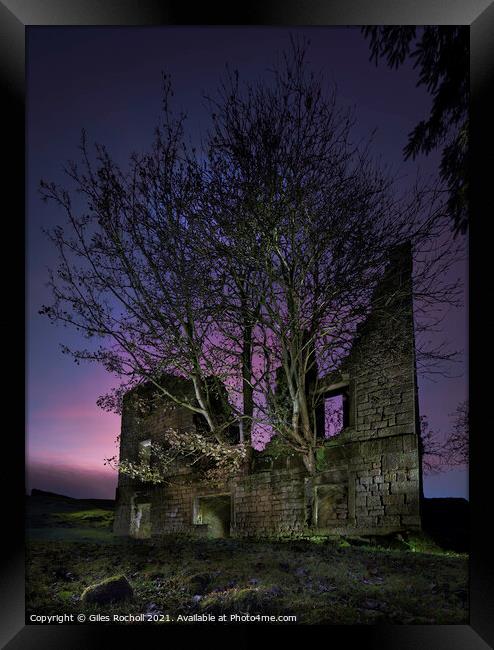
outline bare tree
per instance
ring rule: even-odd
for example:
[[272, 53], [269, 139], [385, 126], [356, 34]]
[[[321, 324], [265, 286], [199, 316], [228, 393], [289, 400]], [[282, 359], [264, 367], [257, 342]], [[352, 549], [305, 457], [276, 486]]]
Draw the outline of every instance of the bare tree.
[[422, 469], [425, 474], [436, 474], [444, 470], [444, 442], [438, 433], [430, 428], [429, 422], [427, 416], [423, 415], [420, 418], [420, 435], [421, 449]]
[[425, 473], [434, 474], [459, 466], [468, 466], [469, 460], [469, 412], [468, 401], [466, 400], [458, 404], [454, 413], [450, 414], [453, 419], [451, 432], [447, 434], [431, 430], [426, 416], [421, 416], [421, 426], [422, 464]]
[[[256, 296], [256, 309], [260, 303], [257, 326], [251, 330], [252, 350], [257, 351], [257, 372], [252, 372], [256, 423], [267, 425], [303, 457], [309, 473], [314, 471], [314, 452], [317, 436], [315, 413], [325, 390], [319, 379], [338, 367], [354, 340], [357, 325], [367, 318], [372, 302], [372, 310], [386, 312], [389, 295], [377, 297], [376, 288], [383, 277], [391, 253], [406, 242], [411, 242], [417, 262], [413, 291], [423, 317], [416, 328], [430, 330], [434, 317], [430, 307], [447, 304], [455, 298], [455, 285], [441, 282], [453, 258], [448, 242], [439, 240], [447, 227], [439, 187], [414, 186], [408, 195], [398, 196], [393, 178], [378, 167], [370, 156], [370, 145], [357, 147], [351, 144], [352, 114], [338, 107], [335, 91], [325, 93], [322, 81], [308, 71], [305, 47], [293, 42], [291, 51], [273, 73], [272, 84], [240, 84], [237, 72], [229, 73], [216, 96], [210, 99], [213, 115], [209, 157], [214, 189], [208, 194], [217, 198], [211, 217], [243, 232], [244, 223], [248, 222], [248, 237], [230, 239], [225, 255], [229, 266], [241, 261], [255, 271], [242, 279], [255, 278], [255, 290], [246, 293]], [[389, 331], [376, 353], [381, 356], [395, 347], [402, 333]], [[430, 363], [445, 358], [444, 350], [429, 348], [420, 360]], [[275, 400], [272, 393], [282, 381], [286, 399]], [[401, 298], [396, 295], [393, 310]]]
[[[55, 302], [41, 310], [53, 320], [76, 327], [84, 336], [101, 344], [82, 350], [69, 350], [77, 360], [97, 361], [124, 380], [119, 393], [101, 399], [102, 407], [115, 408], [123, 391], [144, 381], [154, 386], [156, 396], [191, 410], [206, 422], [204, 430], [170, 434], [161, 451], [164, 467], [169, 449], [186, 457], [212, 459], [217, 467], [235, 466], [250, 446], [250, 437], [260, 430], [277, 435], [303, 458], [309, 474], [314, 472], [318, 431], [315, 414], [324, 392], [324, 377], [339, 366], [355, 339], [357, 327], [371, 312], [389, 312], [389, 297], [375, 291], [387, 272], [390, 255], [402, 245], [412, 246], [415, 262], [413, 287], [396, 285], [393, 318], [403, 290], [408, 300], [413, 289], [417, 316], [416, 331], [430, 331], [437, 319], [433, 310], [456, 301], [457, 284], [444, 281], [456, 254], [447, 238], [448, 222], [440, 187], [416, 183], [406, 195], [397, 191], [396, 180], [372, 159], [370, 142], [358, 146], [351, 143], [352, 115], [338, 106], [335, 90], [327, 91], [322, 80], [309, 71], [305, 45], [293, 44], [268, 81], [241, 85], [237, 72], [229, 73], [210, 103], [212, 126], [203, 150], [197, 153], [184, 144], [184, 116], [174, 118], [169, 103], [171, 86], [165, 77], [163, 115], [150, 153], [132, 156], [128, 171], [123, 171], [100, 145], [96, 150], [96, 161], [91, 163], [85, 136], [81, 144], [82, 167], [72, 164], [65, 170], [86, 203], [75, 206], [69, 191], [50, 183], [42, 183], [43, 198], [53, 200], [66, 211], [67, 226], [48, 233], [58, 250], [59, 266], [49, 279]], [[394, 352], [401, 335], [391, 323], [375, 356]], [[245, 444], [233, 455], [227, 432], [233, 423], [240, 423]], [[188, 380], [193, 385], [193, 396], [169, 380], [170, 375]], [[435, 362], [447, 357], [443, 350], [427, 350], [421, 358]]]
[[453, 428], [451, 434], [447, 437], [444, 448], [446, 461], [450, 467], [468, 465], [469, 461], [469, 403], [465, 400], [458, 405], [454, 414], [452, 414], [454, 418]]
[[[183, 141], [183, 116], [173, 118], [170, 107], [171, 85], [165, 76], [163, 90], [163, 118], [157, 128], [151, 152], [142, 155], [132, 154], [128, 171], [124, 171], [112, 160], [104, 147], [97, 145], [95, 161], [91, 160], [84, 132], [80, 144], [81, 164], [70, 163], [64, 171], [73, 182], [73, 192], [52, 183], [41, 182], [43, 199], [53, 201], [65, 210], [66, 224], [47, 233], [58, 251], [59, 267], [49, 275], [54, 302], [40, 310], [52, 320], [76, 328], [90, 343], [85, 349], [63, 349], [78, 361], [96, 361], [121, 378], [122, 383], [114, 394], [100, 398], [100, 405], [111, 410], [120, 408], [123, 393], [144, 381], [154, 386], [152, 398], [184, 407], [202, 417], [211, 441], [226, 448], [228, 426], [238, 418], [223, 390], [216, 370], [223, 360], [208, 345], [216, 320], [217, 297], [222, 293], [221, 278], [211, 261], [215, 256], [203, 247], [205, 222], [197, 209], [198, 197], [204, 190], [204, 182]], [[200, 456], [211, 455], [211, 448], [205, 449], [201, 433], [192, 436]], [[185, 378], [193, 384], [193, 395], [183, 390], [183, 383], [168, 380], [169, 375]], [[84, 199], [82, 206], [72, 200], [78, 194]], [[232, 457], [231, 449], [224, 448], [225, 454]], [[90, 344], [99, 339], [99, 345]]]

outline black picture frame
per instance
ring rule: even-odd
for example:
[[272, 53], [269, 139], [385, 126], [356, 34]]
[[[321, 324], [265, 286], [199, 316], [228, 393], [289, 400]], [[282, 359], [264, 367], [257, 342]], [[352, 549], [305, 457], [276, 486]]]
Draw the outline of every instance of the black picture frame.
[[[4, 394], [4, 423], [8, 414], [14, 415], [11, 426], [4, 425], [3, 473], [5, 477], [3, 521], [8, 523], [2, 534], [0, 602], [0, 643], [11, 650], [31, 648], [84, 648], [116, 645], [124, 634], [125, 643], [143, 644], [150, 635], [161, 643], [187, 643], [191, 634], [203, 643], [211, 630], [198, 625], [188, 628], [86, 625], [25, 625], [24, 588], [24, 435], [22, 426], [24, 407], [24, 329], [21, 323], [24, 306], [24, 255], [12, 255], [10, 241], [24, 245], [25, 179], [25, 29], [32, 25], [250, 25], [328, 25], [417, 24], [469, 25], [471, 37], [471, 115], [472, 189], [470, 239], [470, 378], [471, 440], [470, 498], [471, 508], [470, 625], [449, 626], [334, 626], [320, 630], [319, 626], [270, 627], [258, 626], [213, 628], [215, 643], [228, 636], [228, 642], [249, 647], [259, 635], [268, 643], [268, 632], [279, 643], [280, 633], [289, 633], [292, 643], [305, 642], [314, 634], [330, 645], [365, 643], [366, 647], [446, 650], [487, 648], [494, 643], [494, 603], [489, 527], [490, 494], [489, 455], [484, 451], [488, 435], [490, 386], [483, 374], [484, 367], [493, 367], [488, 337], [492, 329], [490, 282], [490, 240], [488, 233], [493, 163], [493, 103], [490, 91], [494, 59], [494, 7], [489, 0], [372, 0], [315, 0], [302, 3], [296, 0], [267, 0], [223, 9], [206, 3], [194, 10], [183, 3], [160, 0], [5, 0], [0, 3], [0, 76], [4, 92], [4, 159], [7, 163], [3, 196], [4, 254], [4, 301], [8, 318], [4, 318], [4, 349], [12, 354], [3, 367], [9, 388]], [[7, 439], [14, 444], [9, 452], [5, 446]]]

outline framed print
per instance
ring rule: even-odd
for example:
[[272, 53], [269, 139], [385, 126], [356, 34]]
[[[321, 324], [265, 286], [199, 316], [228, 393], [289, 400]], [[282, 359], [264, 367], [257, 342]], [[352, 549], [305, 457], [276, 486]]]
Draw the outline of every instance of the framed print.
[[[25, 368], [25, 383], [9, 374], [10, 395], [24, 399], [25, 435], [18, 414], [6, 430], [5, 548], [2, 587], [2, 640], [6, 648], [81, 646], [141, 635], [176, 641], [239, 639], [247, 646], [260, 636], [329, 634], [328, 639], [384, 647], [487, 648], [492, 642], [492, 580], [488, 568], [486, 434], [488, 427], [488, 244], [486, 208], [489, 166], [480, 162], [492, 131], [488, 84], [493, 55], [490, 35], [494, 13], [488, 2], [415, 4], [273, 3], [221, 12], [214, 8], [195, 13], [171, 3], [8, 2], [0, 5], [8, 133], [5, 224], [24, 245], [24, 256], [5, 254], [6, 349], [17, 353], [8, 367]], [[24, 310], [25, 328], [10, 325]]]

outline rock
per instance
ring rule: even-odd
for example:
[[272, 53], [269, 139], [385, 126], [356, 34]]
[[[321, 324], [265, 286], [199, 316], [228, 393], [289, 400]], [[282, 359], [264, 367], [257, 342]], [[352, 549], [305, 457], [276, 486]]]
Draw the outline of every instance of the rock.
[[133, 598], [133, 589], [125, 576], [121, 575], [108, 578], [100, 582], [87, 587], [81, 595], [81, 602], [100, 604], [106, 604], [118, 602]]
[[156, 615], [160, 615], [163, 613], [162, 611], [156, 603], [152, 602], [146, 606], [145, 611], [146, 614]]

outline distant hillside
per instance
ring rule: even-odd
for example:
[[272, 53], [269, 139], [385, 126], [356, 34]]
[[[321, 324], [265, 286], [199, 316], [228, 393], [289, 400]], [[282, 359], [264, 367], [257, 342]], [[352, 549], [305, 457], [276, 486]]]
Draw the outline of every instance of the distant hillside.
[[38, 538], [47, 536], [57, 538], [84, 534], [91, 537], [95, 535], [98, 537], [111, 535], [114, 513], [115, 502], [111, 500], [99, 499], [78, 499], [37, 489], [33, 489], [30, 496], [26, 496], [26, 525], [28, 536]]
[[34, 488], [31, 491], [31, 496], [53, 497], [65, 499], [72, 499], [72, 497], [70, 497], [63, 495], [55, 493]]
[[115, 504], [115, 500], [90, 498], [80, 499], [34, 488], [31, 491], [31, 497], [26, 497], [28, 500], [32, 497], [34, 503], [52, 502], [64, 502], [71, 503], [79, 509], [83, 505], [89, 504], [97, 507], [114, 509]]

